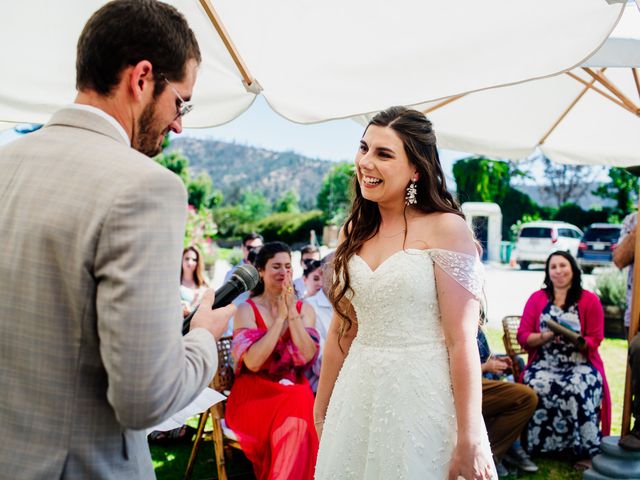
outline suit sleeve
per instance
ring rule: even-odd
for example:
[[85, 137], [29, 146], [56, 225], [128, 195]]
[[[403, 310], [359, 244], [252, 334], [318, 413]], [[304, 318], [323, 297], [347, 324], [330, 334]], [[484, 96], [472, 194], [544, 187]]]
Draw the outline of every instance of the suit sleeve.
[[100, 342], [100, 354], [108, 376], [107, 397], [120, 423], [126, 428], [141, 429], [153, 426], [184, 407], [198, 395], [211, 379], [217, 366], [216, 344], [212, 335], [204, 329], [196, 329], [182, 338], [179, 287], [180, 266], [186, 216], [186, 192], [180, 180], [169, 172], [158, 168], [149, 170], [138, 178], [128, 178], [110, 208], [101, 230], [96, 253], [95, 273], [97, 284], [97, 325]]

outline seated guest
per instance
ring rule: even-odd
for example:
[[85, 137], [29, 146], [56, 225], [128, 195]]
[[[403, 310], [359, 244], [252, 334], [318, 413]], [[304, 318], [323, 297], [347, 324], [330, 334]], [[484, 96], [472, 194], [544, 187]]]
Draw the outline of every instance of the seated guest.
[[[520, 437], [536, 407], [538, 400], [534, 391], [527, 386], [497, 379], [505, 374], [511, 367], [511, 359], [507, 357], [496, 357], [491, 354], [484, 332], [479, 328], [477, 340], [483, 374], [482, 383], [482, 413], [485, 423], [496, 465], [496, 469], [499, 477], [508, 476], [509, 472], [502, 462], [508, 463], [526, 472], [534, 473], [539, 469], [531, 460], [521, 446]], [[493, 377], [487, 378], [487, 373]]]
[[[257, 253], [263, 244], [263, 236], [255, 232], [253, 232], [244, 236], [242, 240], [242, 260], [231, 268], [226, 274], [224, 279], [224, 283], [227, 283], [231, 278], [234, 273], [240, 266], [249, 264], [253, 265]], [[238, 306], [244, 303], [249, 298], [250, 292], [243, 292], [233, 300], [233, 304]], [[234, 318], [232, 317], [229, 323], [227, 331], [224, 334], [224, 336], [231, 336], [234, 328]]]
[[[232, 266], [225, 276], [224, 283], [228, 282], [236, 269], [243, 265], [251, 263], [249, 257], [253, 251], [259, 249], [263, 244], [263, 236], [255, 232], [251, 232], [243, 237], [241, 249], [243, 257], [241, 261], [237, 264]], [[243, 293], [236, 298], [233, 303], [239, 305], [245, 302], [249, 297], [249, 293]]]
[[318, 440], [313, 421], [313, 394], [304, 373], [314, 364], [318, 350], [319, 336], [315, 328], [315, 315], [313, 309], [296, 299], [291, 282], [291, 254], [288, 246], [280, 242], [271, 242], [264, 245], [257, 254], [255, 265], [261, 278], [250, 299], [240, 306], [236, 315], [232, 354], [235, 364], [236, 378], [229, 397], [226, 410], [226, 423], [237, 435], [244, 452], [252, 463], [257, 480], [276, 479], [289, 479], [312, 480], [314, 471], [318, 446]]
[[208, 285], [204, 275], [204, 261], [199, 249], [195, 245], [191, 245], [183, 250], [181, 272], [181, 278], [180, 293], [183, 306], [183, 313], [185, 317], [199, 304], [202, 294]]
[[322, 262], [318, 260], [307, 261], [303, 276], [305, 291], [303, 297], [305, 299], [316, 295], [322, 288], [323, 281], [322, 266]]
[[[305, 245], [300, 251], [301, 255], [300, 262], [303, 272], [307, 267], [307, 263], [314, 260], [319, 261], [320, 259], [320, 251], [318, 247], [314, 245]], [[300, 298], [304, 298], [306, 288], [303, 276], [294, 280], [294, 287], [296, 295]]]
[[331, 264], [334, 254], [333, 252], [322, 258], [320, 271], [322, 286], [313, 296], [306, 297], [305, 302], [313, 308], [316, 316], [316, 328], [320, 336], [320, 342], [319, 353], [315, 362], [311, 370], [307, 371], [307, 377], [309, 380], [312, 390], [316, 392], [319, 379], [322, 360], [322, 355], [329, 328], [333, 314], [333, 307], [327, 296], [331, 286], [332, 275]]
[[[539, 398], [538, 406], [528, 426], [528, 448], [530, 452], [545, 452], [568, 453], [578, 460], [576, 467], [588, 467], [590, 458], [598, 452], [602, 435], [608, 435], [610, 431], [611, 415], [611, 402], [602, 359], [597, 350], [603, 338], [604, 326], [603, 308], [598, 297], [581, 287], [581, 273], [574, 258], [568, 252], [558, 251], [551, 254], [546, 262], [544, 288], [532, 294], [526, 304], [517, 335], [518, 342], [526, 349], [529, 355], [528, 363], [523, 374], [523, 381], [535, 390]], [[556, 336], [547, 326], [550, 319], [579, 333], [585, 339], [585, 345], [580, 349], [562, 336]]]

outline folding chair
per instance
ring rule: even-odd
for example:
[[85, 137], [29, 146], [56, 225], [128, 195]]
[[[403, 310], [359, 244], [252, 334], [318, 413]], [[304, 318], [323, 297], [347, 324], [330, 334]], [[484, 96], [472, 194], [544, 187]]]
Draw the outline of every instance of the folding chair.
[[527, 353], [520, 345], [517, 340], [517, 333], [520, 322], [521, 316], [517, 315], [510, 316], [506, 316], [502, 319], [503, 331], [503, 342], [507, 356], [511, 358], [514, 381], [519, 383], [521, 372], [519, 359], [519, 355], [526, 355]]
[[[225, 449], [231, 448], [242, 449], [235, 434], [224, 425], [224, 418], [225, 400], [214, 405], [200, 415], [197, 431], [185, 473], [184, 480], [190, 480], [198, 451], [203, 440], [213, 439], [214, 452], [217, 468], [217, 479], [222, 480], [228, 479], [225, 467]], [[233, 368], [231, 364], [231, 349], [232, 337], [221, 337], [218, 343], [218, 369], [211, 383], [210, 387], [228, 397], [234, 380]], [[209, 417], [211, 417], [213, 428], [210, 435], [204, 432], [205, 426]]]

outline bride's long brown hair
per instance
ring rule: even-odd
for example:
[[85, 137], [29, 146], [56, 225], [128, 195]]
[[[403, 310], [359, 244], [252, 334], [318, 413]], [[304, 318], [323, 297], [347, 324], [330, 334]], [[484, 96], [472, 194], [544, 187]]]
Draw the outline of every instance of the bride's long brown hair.
[[[436, 144], [436, 137], [430, 121], [421, 112], [396, 105], [378, 113], [369, 123], [365, 131], [372, 125], [391, 128], [400, 138], [409, 161], [419, 173], [416, 198], [417, 202], [412, 207], [424, 213], [443, 212], [453, 213], [464, 218], [459, 206], [447, 189], [445, 178], [440, 162]], [[351, 257], [359, 251], [365, 242], [375, 236], [380, 228], [381, 218], [377, 203], [367, 200], [363, 196], [356, 176], [354, 180], [354, 197], [350, 214], [345, 223], [343, 230], [344, 239], [337, 248], [333, 262], [334, 278], [329, 294], [330, 299], [341, 320], [340, 338], [352, 327], [353, 321], [348, 315], [344, 296], [351, 290], [349, 272], [347, 266]], [[405, 229], [406, 242], [406, 205], [404, 213]]]

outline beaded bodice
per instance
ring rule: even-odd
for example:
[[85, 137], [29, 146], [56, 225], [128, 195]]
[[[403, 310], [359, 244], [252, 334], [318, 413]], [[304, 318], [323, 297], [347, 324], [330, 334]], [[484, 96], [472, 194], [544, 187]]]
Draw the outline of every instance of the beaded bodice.
[[440, 249], [419, 250], [414, 248], [397, 252], [388, 258], [373, 271], [361, 257], [354, 255], [349, 262], [350, 281], [352, 292], [349, 296], [356, 312], [358, 323], [357, 343], [381, 347], [397, 347], [432, 344], [444, 345], [434, 274], [434, 262], [457, 281], [467, 291], [477, 298], [481, 297], [483, 277], [483, 266], [476, 257]]

